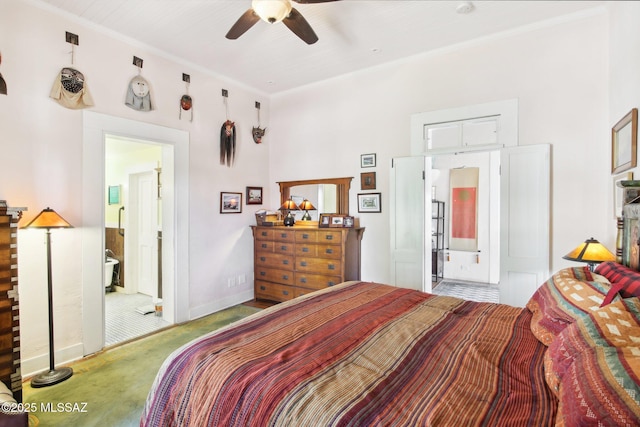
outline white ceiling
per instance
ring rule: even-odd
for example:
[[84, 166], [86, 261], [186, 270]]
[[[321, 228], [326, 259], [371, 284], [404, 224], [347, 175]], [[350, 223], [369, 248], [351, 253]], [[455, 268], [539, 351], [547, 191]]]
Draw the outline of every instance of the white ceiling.
[[[319, 37], [319, 42], [308, 46], [281, 23], [271, 24], [260, 21], [237, 40], [227, 40], [225, 35], [234, 22], [251, 6], [251, 0], [31, 0], [34, 4], [54, 10], [103, 30], [112, 31], [137, 40], [191, 66], [201, 68], [269, 94], [280, 92], [354, 71], [526, 26], [555, 19], [565, 19], [603, 7], [604, 1], [474, 1], [474, 11], [468, 14], [455, 13], [462, 1], [390, 0], [346, 0], [317, 4], [292, 4], [306, 19]], [[82, 33], [79, 41], [82, 48]]]

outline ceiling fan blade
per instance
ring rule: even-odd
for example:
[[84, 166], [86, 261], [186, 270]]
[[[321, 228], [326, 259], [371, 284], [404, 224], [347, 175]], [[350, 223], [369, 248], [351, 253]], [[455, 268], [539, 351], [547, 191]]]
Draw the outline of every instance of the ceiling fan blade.
[[308, 44], [312, 44], [318, 41], [318, 37], [304, 17], [294, 8], [292, 8], [290, 13], [282, 22], [294, 33], [300, 38]]
[[321, 3], [337, 1], [339, 0], [291, 0], [293, 1], [300, 4], [306, 4]]
[[260, 19], [258, 15], [252, 9], [248, 9], [236, 22], [231, 28], [226, 35], [226, 39], [237, 39], [254, 25]]

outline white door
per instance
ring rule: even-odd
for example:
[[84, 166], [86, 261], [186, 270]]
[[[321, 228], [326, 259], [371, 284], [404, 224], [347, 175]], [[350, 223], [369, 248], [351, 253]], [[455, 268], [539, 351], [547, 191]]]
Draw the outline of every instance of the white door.
[[130, 190], [128, 224], [125, 242], [129, 241], [125, 252], [130, 254], [125, 263], [130, 273], [127, 279], [132, 281], [125, 282], [128, 286], [131, 282], [133, 290], [156, 298], [158, 293], [158, 226], [157, 175], [155, 171], [149, 171], [130, 175], [129, 186]]
[[[392, 285], [431, 292], [431, 252], [430, 247], [431, 237], [431, 221], [425, 221], [425, 211], [429, 219], [431, 207], [430, 198], [426, 193], [430, 194], [431, 182], [430, 174], [424, 174], [425, 170], [431, 171], [431, 158], [421, 156], [393, 158], [391, 173], [390, 206], [391, 279]], [[425, 242], [429, 242], [429, 250], [426, 251]]]
[[500, 303], [523, 307], [541, 283], [549, 277], [550, 217], [550, 145], [544, 144], [506, 148], [501, 151], [501, 239], [500, 282]]

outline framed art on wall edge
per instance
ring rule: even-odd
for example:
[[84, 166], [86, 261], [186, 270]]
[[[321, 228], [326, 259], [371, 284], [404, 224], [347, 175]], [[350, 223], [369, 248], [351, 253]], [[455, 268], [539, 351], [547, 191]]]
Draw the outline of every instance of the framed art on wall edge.
[[630, 112], [621, 119], [612, 129], [612, 159], [611, 174], [617, 174], [637, 166], [637, 141], [638, 119], [638, 110], [634, 107]]
[[263, 198], [262, 194], [263, 188], [261, 187], [251, 187], [247, 186], [246, 189], [246, 205], [261, 205], [263, 202]]

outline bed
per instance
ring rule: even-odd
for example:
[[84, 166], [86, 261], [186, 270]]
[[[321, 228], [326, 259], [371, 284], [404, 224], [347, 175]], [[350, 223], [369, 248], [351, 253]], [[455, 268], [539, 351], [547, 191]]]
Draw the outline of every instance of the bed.
[[[149, 393], [141, 418], [140, 426], [354, 426], [479, 425], [504, 426], [639, 425], [638, 375], [640, 368], [634, 361], [638, 348], [633, 337], [640, 337], [640, 304], [637, 299], [623, 296], [624, 290], [601, 274], [591, 273], [587, 268], [570, 268], [559, 271], [539, 288], [525, 308], [469, 301], [375, 283], [348, 282], [274, 306], [197, 339], [174, 351], [161, 367]], [[626, 342], [617, 341], [600, 332], [602, 318], [596, 315], [609, 293], [608, 314], [624, 312]]]

